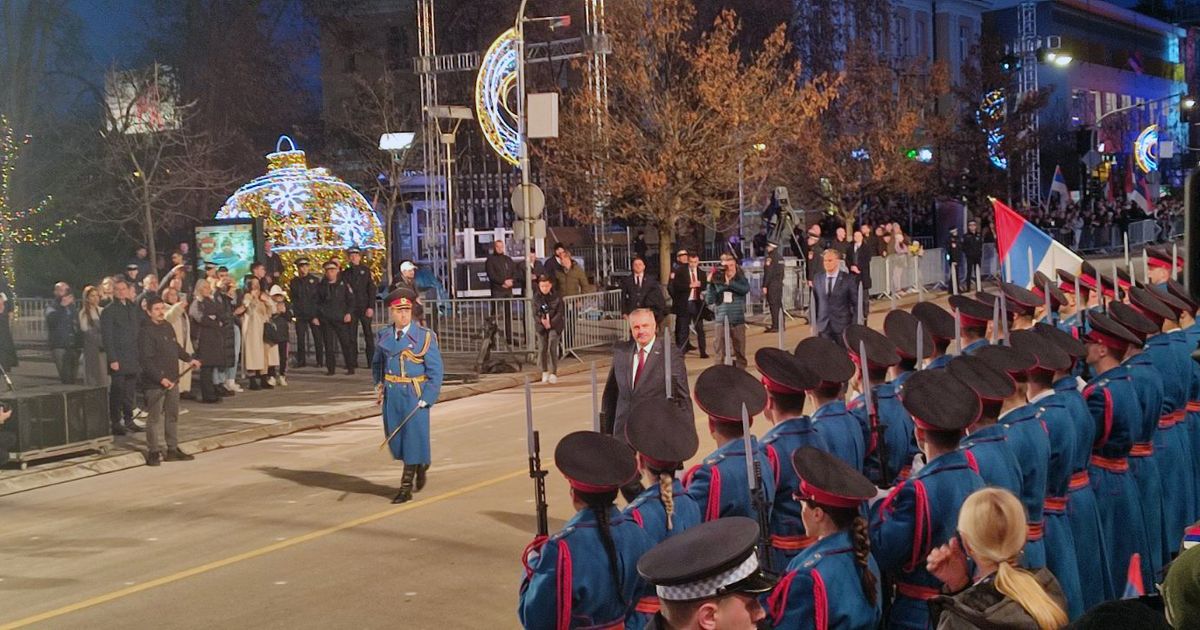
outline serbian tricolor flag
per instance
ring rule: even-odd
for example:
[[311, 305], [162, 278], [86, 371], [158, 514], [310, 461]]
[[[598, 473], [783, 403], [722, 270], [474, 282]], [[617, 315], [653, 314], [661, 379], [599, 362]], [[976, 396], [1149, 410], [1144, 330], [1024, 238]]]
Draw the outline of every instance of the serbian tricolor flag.
[[1140, 554], [1136, 553], [1131, 555], [1129, 564], [1127, 570], [1127, 579], [1122, 599], [1128, 599], [1137, 598], [1145, 595], [1145, 590], [1142, 575], [1140, 560]]
[[1143, 212], [1148, 213], [1152, 212], [1155, 206], [1150, 192], [1149, 183], [1145, 173], [1135, 165], [1131, 165], [1131, 171], [1133, 171], [1133, 182], [1132, 191], [1129, 192], [1128, 198], [1141, 208]]
[[1056, 166], [1056, 168], [1047, 200], [1047, 207], [1053, 199], [1054, 195], [1057, 192], [1059, 196], [1059, 208], [1065, 208], [1067, 204], [1071, 201], [1069, 188], [1061, 169], [1061, 166]]
[[1033, 282], [1029, 269], [1030, 256], [1034, 272], [1040, 271], [1052, 278], [1057, 277], [1057, 269], [1063, 269], [1076, 275], [1079, 271], [1083, 260], [1067, 247], [1036, 227], [998, 199], [992, 198], [995, 214], [998, 252], [1001, 268], [1012, 276], [1008, 281], [1032, 290]]

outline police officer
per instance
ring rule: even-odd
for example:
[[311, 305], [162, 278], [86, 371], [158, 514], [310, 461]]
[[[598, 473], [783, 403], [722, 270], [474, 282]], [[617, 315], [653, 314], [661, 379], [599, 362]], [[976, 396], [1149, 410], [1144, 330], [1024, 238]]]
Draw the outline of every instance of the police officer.
[[640, 558], [655, 545], [650, 537], [634, 520], [623, 515], [613, 503], [620, 488], [634, 481], [638, 474], [635, 452], [621, 440], [592, 431], [581, 431], [566, 435], [555, 448], [554, 462], [570, 485], [570, 493], [576, 512], [561, 531], [546, 539], [534, 539], [524, 554], [526, 572], [520, 588], [518, 611], [522, 625], [529, 630], [587, 627], [620, 627], [636, 614], [633, 607], [644, 587], [636, 568]]
[[923, 324], [923, 328], [933, 339], [933, 350], [930, 360], [924, 369], [935, 369], [945, 367], [953, 356], [948, 353], [950, 344], [955, 338], [955, 323], [954, 316], [941, 307], [931, 302], [920, 302], [913, 306], [911, 313]]
[[916, 470], [908, 480], [895, 486], [885, 498], [870, 508], [871, 550], [883, 572], [892, 576], [898, 592], [889, 612], [887, 628], [922, 630], [929, 625], [928, 601], [939, 595], [941, 584], [926, 567], [926, 558], [930, 551], [947, 542], [956, 532], [958, 511], [968, 495], [985, 484], [971, 468], [958, 445], [964, 429], [972, 424], [981, 412], [979, 400], [968, 386], [943, 370], [924, 370], [911, 376], [900, 391], [901, 400], [916, 425], [916, 438], [928, 463]]
[[302, 257], [295, 261], [296, 273], [289, 283], [289, 292], [295, 317], [295, 324], [297, 344], [296, 357], [296, 368], [307, 367], [308, 339], [311, 333], [317, 366], [324, 365], [324, 336], [320, 326], [319, 312], [317, 307], [318, 289], [320, 278], [310, 272], [310, 263], [308, 258]]
[[962, 354], [971, 355], [988, 345], [987, 330], [993, 315], [993, 308], [973, 298], [963, 295], [954, 295], [949, 298], [949, 305], [956, 314], [960, 321]]
[[810, 337], [801, 341], [793, 351], [802, 366], [818, 376], [819, 382], [805, 393], [812, 399], [815, 409], [811, 417], [814, 425], [825, 440], [831, 452], [840, 458], [853, 468], [861, 471], [866, 457], [866, 444], [861, 426], [856, 417], [849, 412], [843, 399], [845, 383], [855, 375], [855, 367], [845, 350], [832, 340], [822, 337]]
[[444, 373], [443, 364], [435, 334], [412, 320], [416, 295], [402, 288], [389, 294], [386, 299], [392, 324], [381, 330], [371, 366], [379, 404], [383, 406], [384, 429], [388, 437], [387, 443], [395, 460], [403, 460], [404, 466], [401, 488], [392, 503], [402, 503], [412, 499], [413, 493], [422, 490], [426, 482], [426, 473], [431, 462], [429, 412], [439, 395]]
[[791, 462], [792, 453], [805, 445], [828, 451], [829, 447], [808, 416], [803, 413], [806, 397], [805, 392], [817, 386], [821, 379], [810, 371], [792, 354], [776, 348], [763, 348], [756, 351], [755, 361], [767, 393], [767, 400], [764, 415], [773, 425], [766, 433], [760, 443], [763, 452], [768, 459], [776, 490], [772, 500], [769, 547], [772, 555], [771, 567], [780, 570], [787, 566], [790, 559], [816, 542], [816, 538], [807, 534], [801, 516], [801, 504], [792, 496], [799, 482]]
[[[684, 532], [702, 522], [700, 506], [686, 492], [681, 482], [676, 479], [676, 471], [682, 470], [683, 464], [697, 453], [699, 442], [693, 419], [673, 401], [665, 398], [655, 398], [637, 403], [631, 412], [625, 433], [628, 442], [637, 452], [638, 464], [647, 488], [631, 502], [623, 514], [638, 524], [655, 544]], [[659, 601], [652, 587], [646, 584], [634, 608], [635, 615], [628, 627], [640, 627], [649, 621], [659, 610]]]
[[637, 562], [638, 573], [654, 587], [663, 607], [647, 628], [651, 630], [699, 630], [703, 628], [719, 628], [731, 630], [754, 630], [766, 616], [759, 599], [774, 587], [777, 579], [761, 570], [756, 553], [759, 531], [756, 521], [743, 517], [727, 517], [696, 526], [655, 546]]
[[[361, 249], [357, 247], [352, 247], [347, 250], [349, 264], [345, 270], [343, 278], [353, 291], [352, 316], [350, 327], [350, 337], [356, 347], [358, 331], [361, 326], [368, 362], [374, 355], [375, 334], [373, 328], [374, 308], [378, 290], [370, 268], [363, 264], [363, 257]], [[348, 362], [348, 367], [357, 367], [357, 350], [355, 346], [353, 365]]]
[[327, 374], [334, 375], [336, 366], [335, 349], [340, 345], [347, 374], [354, 374], [356, 365], [356, 352], [352, 330], [354, 296], [351, 288], [340, 275], [338, 262], [329, 259], [324, 265], [325, 276], [318, 289], [317, 305], [320, 316], [320, 327], [324, 333], [325, 354]]
[[802, 516], [805, 526], [817, 541], [792, 559], [769, 601], [769, 613], [775, 628], [823, 627], [813, 621], [823, 619], [828, 628], [877, 628], [882, 615], [882, 594], [879, 568], [870, 552], [870, 542], [866, 521], [861, 515], [862, 504], [876, 495], [876, 487], [865, 477], [831, 454], [812, 447], [802, 447], [792, 454], [792, 464], [799, 478], [798, 486], [792, 491], [803, 507]]
[[762, 284], [771, 319], [771, 325], [764, 331], [768, 333], [775, 332], [781, 325], [785, 270], [783, 258], [780, 254], [777, 241], [771, 240], [767, 242], [763, 264], [764, 268]]
[[[1075, 364], [1083, 361], [1087, 354], [1087, 349], [1079, 340], [1060, 328], [1046, 324], [1036, 324], [1033, 330], [1046, 345], [1051, 345], [1063, 351], [1070, 359], [1070, 364], [1064, 369], [1056, 369], [1053, 378], [1054, 395], [1044, 400], [1047, 405], [1054, 403], [1063, 407], [1073, 428], [1074, 438], [1071, 459], [1068, 464], [1070, 471], [1066, 495], [1066, 513], [1076, 547], [1081, 552], [1076, 554], [1084, 610], [1089, 609], [1104, 601], [1106, 585], [1109, 581], [1108, 554], [1104, 544], [1096, 495], [1091, 485], [1088, 468], [1097, 429], [1079, 388], [1080, 382], [1074, 374]], [[1055, 498], [1052, 480], [1048, 478], [1048, 503]], [[1054, 440], [1055, 431], [1051, 428], [1051, 435]]]
[[1150, 575], [1147, 535], [1141, 515], [1143, 507], [1137, 484], [1130, 472], [1129, 455], [1144, 419], [1143, 412], [1128, 368], [1120, 363], [1131, 346], [1141, 346], [1141, 341], [1130, 331], [1105, 315], [1090, 310], [1086, 314], [1087, 332], [1082, 336], [1087, 348], [1087, 361], [1096, 375], [1082, 391], [1092, 420], [1098, 431], [1089, 466], [1089, 477], [1098, 502], [1104, 548], [1108, 554], [1108, 571], [1105, 598], [1110, 599], [1120, 596], [1130, 559], [1135, 553], [1142, 554], [1142, 575]]
[[765, 472], [770, 471], [770, 463], [758, 449], [755, 437], [750, 437], [752, 453], [746, 454], [744, 445], [741, 407], [745, 406], [751, 422], [765, 408], [766, 396], [762, 384], [746, 372], [733, 366], [719, 365], [704, 370], [697, 380], [693, 395], [697, 405], [707, 415], [710, 434], [718, 448], [686, 473], [684, 483], [688, 493], [701, 507], [703, 519], [708, 521], [727, 516], [758, 516], [750, 496], [746, 456], [756, 456], [763, 474], [762, 485], [765, 497], [774, 497], [774, 478]]
[[[867, 446], [863, 469], [863, 473], [881, 487], [890, 487], [900, 475], [907, 476], [903, 469], [909, 466], [918, 452], [915, 441], [912, 420], [898, 399], [895, 385], [885, 381], [889, 369], [899, 363], [900, 356], [895, 344], [882, 334], [865, 326], [855, 324], [848, 327], [844, 333], [845, 346], [856, 366], [855, 388], [863, 391], [864, 371], [870, 378], [873, 402], [876, 414], [874, 418], [869, 417], [865, 397], [861, 394], [852, 401], [849, 408], [856, 418]], [[865, 348], [866, 357], [858, 354]]]

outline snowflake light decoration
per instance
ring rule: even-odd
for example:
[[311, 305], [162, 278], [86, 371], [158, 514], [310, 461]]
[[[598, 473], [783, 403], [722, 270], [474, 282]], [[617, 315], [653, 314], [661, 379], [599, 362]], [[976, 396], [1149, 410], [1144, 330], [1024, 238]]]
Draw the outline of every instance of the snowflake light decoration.
[[266, 195], [266, 199], [274, 211], [284, 215], [289, 215], [303, 212], [306, 204], [313, 198], [307, 186], [300, 182], [291, 182], [280, 185], [269, 190]]

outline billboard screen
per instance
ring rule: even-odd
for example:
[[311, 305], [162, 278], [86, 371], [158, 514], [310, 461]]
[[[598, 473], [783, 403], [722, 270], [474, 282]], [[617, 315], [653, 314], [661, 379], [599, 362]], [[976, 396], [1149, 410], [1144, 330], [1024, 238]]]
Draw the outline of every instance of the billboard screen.
[[196, 226], [195, 231], [197, 265], [202, 273], [204, 264], [210, 262], [216, 265], [228, 268], [231, 277], [240, 283], [242, 278], [251, 273], [251, 265], [257, 258], [259, 248], [255, 221], [232, 221]]

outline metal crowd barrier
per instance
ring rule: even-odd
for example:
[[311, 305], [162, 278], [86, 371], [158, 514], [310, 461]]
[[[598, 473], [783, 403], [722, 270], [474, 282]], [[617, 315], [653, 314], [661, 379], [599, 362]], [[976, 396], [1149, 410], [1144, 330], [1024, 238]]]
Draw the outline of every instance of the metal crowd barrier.
[[47, 342], [47, 335], [45, 325], [45, 311], [50, 305], [52, 301], [46, 298], [37, 298], [19, 297], [14, 300], [16, 305], [9, 305], [10, 309], [15, 308], [15, 312], [10, 319], [10, 328], [14, 341], [23, 342]]
[[534, 352], [533, 339], [527, 337], [526, 318], [531, 316], [531, 309], [525, 298], [477, 298], [479, 299], [423, 300], [425, 326], [437, 333], [439, 346], [443, 354], [476, 355], [485, 337], [495, 332], [497, 341], [497, 350], [518, 351], [530, 353]]
[[577, 353], [579, 350], [609, 345], [628, 338], [628, 326], [622, 316], [621, 293], [620, 289], [563, 297], [566, 325], [561, 338], [564, 354], [570, 354], [581, 360]]

